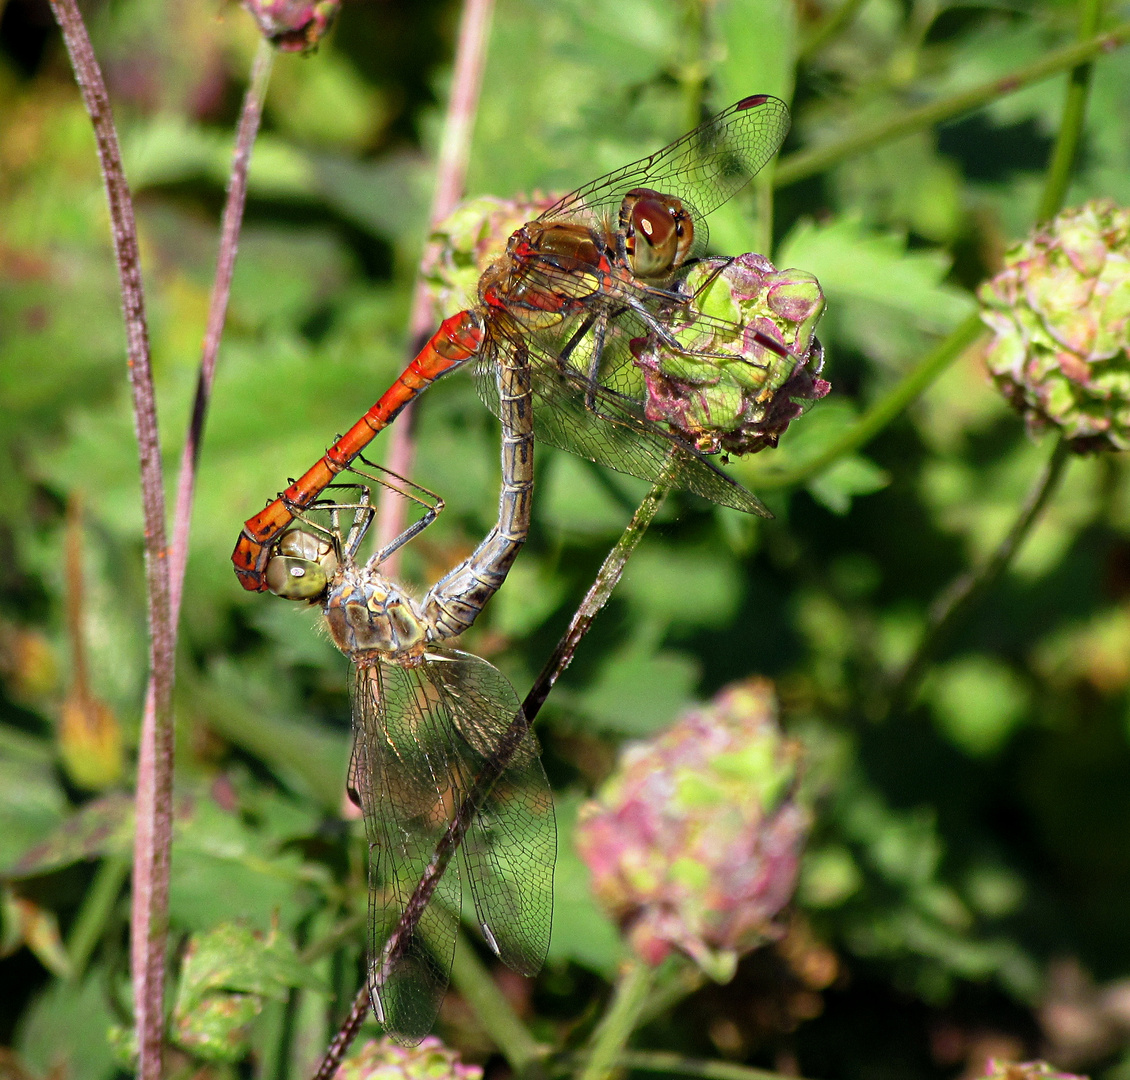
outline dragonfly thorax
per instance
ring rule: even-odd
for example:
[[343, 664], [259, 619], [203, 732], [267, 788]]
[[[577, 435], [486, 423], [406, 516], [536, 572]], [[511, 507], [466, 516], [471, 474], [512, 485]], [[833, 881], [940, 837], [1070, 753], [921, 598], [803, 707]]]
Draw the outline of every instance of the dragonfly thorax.
[[503, 309], [523, 330], [540, 330], [556, 325], [579, 308], [605, 285], [610, 265], [604, 255], [606, 246], [594, 231], [581, 224], [531, 222], [517, 230], [509, 239], [506, 253], [491, 266], [480, 279], [480, 299], [489, 309]]
[[695, 237], [694, 223], [690, 214], [679, 199], [648, 188], [635, 188], [625, 196], [619, 213], [619, 228], [623, 240], [625, 257], [634, 274], [641, 278], [667, 277], [683, 264], [691, 250]]
[[396, 584], [371, 568], [346, 565], [329, 588], [323, 606], [328, 628], [336, 646], [348, 655], [362, 658], [366, 655], [403, 662], [422, 655], [427, 639], [427, 621], [419, 603]]

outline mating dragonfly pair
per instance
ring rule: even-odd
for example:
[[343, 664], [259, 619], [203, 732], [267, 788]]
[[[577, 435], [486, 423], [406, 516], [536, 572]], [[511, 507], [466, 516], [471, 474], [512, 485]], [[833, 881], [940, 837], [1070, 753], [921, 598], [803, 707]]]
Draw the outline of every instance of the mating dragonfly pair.
[[[693, 298], [684, 287], [687, 271], [706, 250], [706, 216], [738, 192], [777, 151], [788, 129], [788, 108], [774, 97], [759, 95], [743, 99], [672, 144], [567, 195], [511, 236], [505, 253], [480, 278], [477, 304], [447, 319], [381, 399], [305, 474], [245, 525], [232, 558], [243, 587], [320, 604], [334, 642], [354, 663], [354, 746], [349, 785], [364, 813], [371, 850], [371, 948], [368, 979], [374, 1010], [390, 1034], [414, 1042], [430, 1030], [450, 975], [462, 881], [467, 885], [486, 944], [507, 964], [526, 975], [538, 971], [548, 949], [555, 839], [551, 794], [514, 689], [492, 665], [442, 644], [467, 629], [503, 580], [528, 533], [535, 438], [633, 476], [687, 490], [723, 505], [768, 516], [759, 499], [718, 469], [686, 436], [648, 418], [635, 359], [641, 341], [709, 363], [711, 355], [672, 329]], [[502, 485], [498, 522], [476, 550], [417, 601], [379, 572], [381, 561], [432, 521], [439, 506], [431, 504], [416, 525], [360, 565], [356, 554], [372, 517], [371, 485], [390, 481], [351, 465], [380, 430], [435, 379], [472, 361], [480, 394], [502, 423]], [[725, 326], [799, 368], [807, 362], [762, 328]], [[445, 840], [459, 847], [449, 872], [423, 890], [413, 888]], [[346, 469], [355, 475], [342, 500], [322, 496]], [[721, 326], [697, 315], [703, 336]]]

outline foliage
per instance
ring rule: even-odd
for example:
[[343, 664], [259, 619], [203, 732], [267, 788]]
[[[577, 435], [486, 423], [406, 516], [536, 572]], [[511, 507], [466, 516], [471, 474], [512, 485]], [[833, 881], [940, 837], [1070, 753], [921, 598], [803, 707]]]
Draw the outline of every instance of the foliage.
[[[538, 984], [501, 980], [515, 1014], [554, 1050], [580, 1045], [596, 1025], [623, 951], [614, 926], [596, 907], [572, 839], [578, 805], [608, 777], [620, 741], [652, 734], [727, 683], [756, 674], [776, 681], [784, 729], [806, 746], [802, 793], [813, 819], [795, 907], [782, 940], [748, 957], [722, 989], [669, 960], [642, 1006], [639, 1045], [834, 1078], [881, 1072], [931, 1078], [992, 1056], [1125, 1075], [1130, 1029], [1114, 995], [1130, 971], [1124, 909], [1130, 882], [1130, 478], [1120, 455], [1074, 458], [1023, 547], [923, 665], [917, 685], [901, 684], [944, 589], [999, 549], [1052, 447], [1034, 443], [985, 376], [983, 342], [964, 350], [915, 399], [851, 445], [841, 442], [975, 312], [975, 290], [1034, 225], [1065, 100], [1063, 73], [1013, 92], [1006, 80], [973, 111], [860, 147], [776, 193], [761, 181], [710, 217], [713, 252], [764, 252], [819, 279], [828, 304], [820, 329], [832, 391], [767, 451], [729, 466], [777, 515], [765, 522], [674, 494], [538, 721], [561, 828], [554, 940]], [[348, 3], [314, 56], [278, 55], [250, 173], [250, 196], [198, 480], [177, 667], [177, 803], [171, 910], [180, 1037], [174, 1064], [212, 1077], [306, 1075], [346, 1010], [363, 972], [367, 896], [364, 834], [345, 807], [350, 671], [309, 612], [238, 589], [228, 557], [240, 524], [367, 407], [400, 370], [453, 45], [455, 3]], [[0, 1036], [27, 1075], [103, 1080], [119, 1069], [104, 1033], [128, 1025], [128, 907], [123, 889], [132, 828], [127, 782], [82, 757], [103, 744], [73, 718], [76, 700], [134, 754], [147, 674], [137, 459], [122, 360], [124, 339], [103, 194], [89, 126], [60, 42], [38, 0], [0, 4], [0, 548]], [[782, 0], [497, 0], [467, 191], [504, 198], [565, 190], [663, 145], [708, 112], [755, 91], [790, 98], [795, 121], [783, 160], [1019, 70], [1073, 39], [1078, 12], [1052, 0], [973, 6], [927, 0], [787, 3]], [[107, 78], [137, 205], [166, 463], [177, 461], [192, 399], [237, 106], [259, 38], [241, 8], [116, 0], [85, 13]], [[463, 642], [524, 689], [547, 655], [645, 487], [538, 445], [533, 534], [502, 590]], [[498, 427], [459, 373], [429, 390], [418, 414], [413, 479], [444, 496], [445, 514], [404, 551], [404, 579], [429, 585], [473, 547], [495, 518]], [[1095, 62], [1081, 152], [1066, 200], [1130, 202], [1130, 50], [1112, 49]], [[485, 1062], [498, 1040], [473, 979], [460, 965], [438, 1031], [470, 1060]], [[76, 644], [66, 614], [78, 582], [89, 687], [74, 687]], [[81, 567], [67, 571], [67, 529], [81, 531]], [[217, 934], [226, 942], [207, 979], [199, 968]]]

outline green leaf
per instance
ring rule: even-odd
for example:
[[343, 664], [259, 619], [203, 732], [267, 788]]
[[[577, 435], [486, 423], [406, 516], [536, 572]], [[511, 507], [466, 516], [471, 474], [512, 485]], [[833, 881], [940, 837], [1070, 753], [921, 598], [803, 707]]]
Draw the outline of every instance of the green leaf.
[[657, 730], [674, 720], [681, 708], [690, 701], [699, 676], [698, 662], [687, 654], [670, 651], [653, 652], [645, 642], [630, 643], [606, 658], [594, 683], [578, 697], [578, 703], [597, 729], [631, 735], [642, 735]]
[[45, 1076], [55, 1069], [64, 1070], [71, 1080], [106, 1080], [115, 1074], [118, 1065], [108, 1039], [109, 1028], [115, 1017], [105, 996], [108, 974], [104, 969], [90, 972], [84, 981], [78, 984], [59, 980], [53, 981], [35, 995], [18, 1029], [15, 1047], [22, 1060], [35, 1076]]
[[1029, 693], [1025, 684], [1008, 665], [991, 656], [978, 653], [956, 659], [933, 670], [925, 694], [943, 731], [950, 741], [972, 756], [985, 757], [999, 751], [1015, 728], [1022, 723], [1030, 708]]
[[109, 854], [126, 855], [131, 852], [134, 827], [133, 799], [123, 793], [114, 793], [91, 801], [65, 819], [46, 838], [24, 853], [4, 874], [10, 881], [40, 876], [77, 862]]
[[861, 455], [853, 454], [841, 459], [807, 483], [807, 487], [814, 497], [835, 514], [844, 515], [851, 509], [852, 499], [857, 496], [870, 494], [883, 489], [890, 483], [889, 473]]
[[265, 1000], [284, 1001], [291, 987], [321, 988], [308, 966], [301, 963], [292, 943], [273, 927], [265, 936], [244, 925], [226, 923], [191, 938], [184, 957], [173, 1017], [174, 1038], [181, 1046], [204, 1060], [235, 1062], [244, 1056], [248, 1047], [250, 1023], [261, 1013]]
[[923, 351], [930, 337], [950, 332], [972, 310], [974, 298], [943, 281], [949, 269], [949, 258], [941, 251], [907, 250], [904, 237], [869, 230], [858, 215], [844, 215], [820, 225], [804, 220], [784, 240], [777, 261], [780, 266], [796, 266], [816, 275], [827, 297], [828, 309], [822, 332], [841, 335], [865, 354], [902, 367]]

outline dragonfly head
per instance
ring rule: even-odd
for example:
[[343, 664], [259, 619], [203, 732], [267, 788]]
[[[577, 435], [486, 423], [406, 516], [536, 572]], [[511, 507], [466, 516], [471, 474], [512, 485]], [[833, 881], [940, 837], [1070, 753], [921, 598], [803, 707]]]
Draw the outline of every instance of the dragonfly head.
[[302, 529], [291, 529], [280, 537], [267, 564], [266, 579], [268, 589], [276, 595], [286, 599], [313, 602], [318, 600], [325, 592], [338, 567], [338, 557], [333, 542], [326, 536]]
[[353, 658], [377, 655], [388, 660], [404, 660], [422, 652], [427, 638], [425, 618], [417, 602], [396, 584], [370, 568], [347, 564], [339, 578], [328, 591], [324, 604], [327, 626], [337, 647]]
[[644, 279], [669, 275], [685, 261], [689, 254], [695, 238], [694, 222], [690, 214], [679, 199], [648, 188], [636, 188], [628, 192], [620, 207], [619, 224], [629, 264], [636, 276]]

